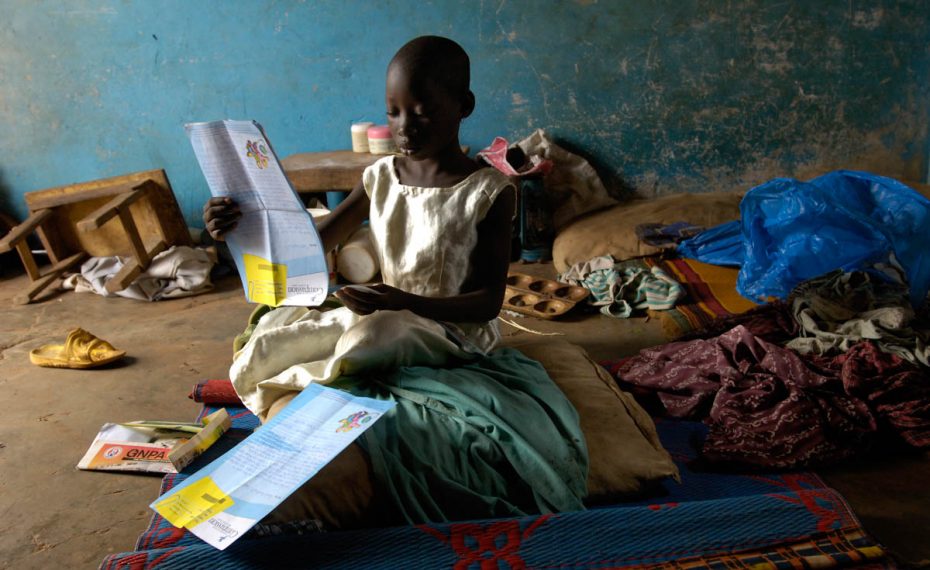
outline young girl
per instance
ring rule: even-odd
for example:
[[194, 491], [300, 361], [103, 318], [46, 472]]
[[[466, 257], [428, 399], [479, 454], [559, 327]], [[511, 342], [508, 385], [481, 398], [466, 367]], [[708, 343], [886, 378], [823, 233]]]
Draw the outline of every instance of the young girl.
[[[328, 382], [342, 375], [409, 365], [440, 365], [490, 351], [500, 339], [495, 320], [502, 304], [508, 263], [511, 222], [515, 209], [515, 190], [507, 178], [491, 167], [483, 167], [460, 151], [459, 123], [474, 110], [475, 98], [469, 87], [469, 58], [459, 44], [445, 38], [426, 36], [411, 40], [396, 53], [388, 68], [386, 88], [387, 119], [395, 142], [403, 155], [386, 157], [368, 168], [359, 184], [318, 228], [327, 252], [342, 242], [367, 218], [381, 263], [383, 283], [367, 288], [345, 287], [336, 294], [347, 308], [323, 313], [303, 308], [280, 308], [268, 314], [259, 323], [231, 367], [231, 377], [243, 403], [262, 418], [278, 398], [314, 382]], [[218, 240], [234, 228], [241, 213], [229, 198], [212, 198], [203, 209], [206, 228]]]
[[[265, 421], [280, 411], [298, 392], [312, 382], [332, 382], [356, 394], [395, 400], [397, 406], [272, 513], [272, 522], [314, 518], [333, 528], [582, 509], [588, 457], [575, 410], [538, 364], [511, 350], [492, 351], [500, 337], [494, 320], [501, 308], [509, 259], [511, 221], [515, 211], [515, 189], [505, 176], [468, 158], [459, 147], [459, 123], [474, 110], [475, 99], [469, 88], [469, 59], [460, 46], [448, 39], [430, 36], [414, 39], [399, 50], [388, 67], [386, 91], [387, 118], [401, 155], [384, 158], [365, 170], [362, 181], [318, 228], [327, 252], [348, 237], [367, 217], [381, 264], [383, 283], [367, 288], [345, 287], [336, 294], [346, 307], [325, 312], [284, 306], [264, 315], [235, 359], [229, 375], [246, 406]], [[213, 198], [203, 209], [207, 228], [217, 240], [234, 228], [240, 213], [230, 200]]]

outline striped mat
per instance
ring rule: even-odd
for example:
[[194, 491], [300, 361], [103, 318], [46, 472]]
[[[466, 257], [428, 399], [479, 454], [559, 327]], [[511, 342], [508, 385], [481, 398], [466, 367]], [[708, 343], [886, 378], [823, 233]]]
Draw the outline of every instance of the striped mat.
[[[657, 426], [661, 439], [681, 469], [682, 483], [667, 482], [661, 496], [640, 501], [595, 508], [585, 511], [505, 519], [482, 520], [342, 532], [297, 534], [293, 529], [282, 534], [252, 532], [224, 551], [214, 549], [183, 529], [176, 529], [157, 514], [137, 542], [135, 551], [111, 555], [100, 564], [102, 569], [197, 569], [308, 568], [425, 569], [446, 568], [484, 570], [504, 568], [576, 569], [641, 568], [788, 568], [893, 567], [882, 548], [864, 532], [845, 500], [812, 472], [759, 473], [713, 473], [692, 469], [697, 447], [706, 430], [700, 423], [659, 419]], [[227, 406], [233, 419], [233, 429], [198, 462], [201, 466], [248, 435], [259, 423], [247, 410]], [[160, 492], [167, 492], [190, 474], [166, 475]], [[204, 415], [217, 409], [207, 406]]]
[[707, 264], [692, 259], [678, 258], [663, 259], [660, 255], [637, 259], [632, 262], [641, 263], [646, 267], [658, 267], [682, 285], [688, 294], [672, 309], [661, 311], [654, 311], [650, 313], [663, 319], [663, 324], [670, 337], [674, 338], [690, 331], [701, 329], [718, 318], [743, 313], [758, 305], [742, 296], [735, 290], [739, 269]]

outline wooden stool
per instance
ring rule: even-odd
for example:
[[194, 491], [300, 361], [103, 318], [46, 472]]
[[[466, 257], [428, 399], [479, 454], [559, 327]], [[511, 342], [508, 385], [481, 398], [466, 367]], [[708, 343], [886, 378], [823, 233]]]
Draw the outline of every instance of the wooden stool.
[[[32, 283], [25, 293], [14, 298], [16, 303], [27, 304], [66, 271], [88, 256], [124, 256], [130, 258], [116, 275], [107, 282], [106, 288], [110, 293], [125, 289], [150, 263], [152, 258], [170, 245], [191, 245], [192, 241], [163, 169], [154, 170], [27, 193], [23, 195], [30, 210], [29, 219], [13, 228], [0, 242], [0, 252], [17, 249]], [[33, 232], [37, 233], [52, 263], [46, 271], [40, 271], [25, 239]]]

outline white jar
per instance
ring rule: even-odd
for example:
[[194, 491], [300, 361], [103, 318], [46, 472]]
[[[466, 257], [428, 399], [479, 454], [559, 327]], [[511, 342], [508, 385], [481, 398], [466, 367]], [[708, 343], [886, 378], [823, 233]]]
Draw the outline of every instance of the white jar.
[[363, 122], [352, 124], [351, 129], [352, 151], [358, 153], [365, 153], [369, 152], [369, 146], [367, 133], [368, 129], [375, 124], [372, 122]]

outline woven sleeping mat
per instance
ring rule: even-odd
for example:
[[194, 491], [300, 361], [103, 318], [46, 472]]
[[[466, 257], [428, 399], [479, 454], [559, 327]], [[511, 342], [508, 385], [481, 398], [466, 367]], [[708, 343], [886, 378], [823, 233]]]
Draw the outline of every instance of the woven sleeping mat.
[[[845, 500], [812, 472], [738, 474], [702, 472], [691, 468], [705, 428], [696, 422], [657, 420], [660, 438], [681, 468], [682, 483], [667, 482], [655, 497], [641, 501], [594, 508], [586, 511], [523, 517], [325, 533], [306, 528], [265, 528], [245, 536], [223, 552], [214, 549], [183, 529], [177, 529], [156, 515], [138, 541], [135, 551], [109, 555], [100, 567], [109, 570], [125, 568], [188, 569], [305, 568], [427, 569], [570, 568], [720, 568], [891, 567], [882, 548], [864, 532]], [[233, 429], [191, 468], [191, 473], [248, 435], [259, 421], [242, 407], [226, 406], [233, 419]], [[190, 474], [186, 473], [164, 477], [161, 492], [166, 492]], [[218, 409], [207, 405], [203, 415]]]

